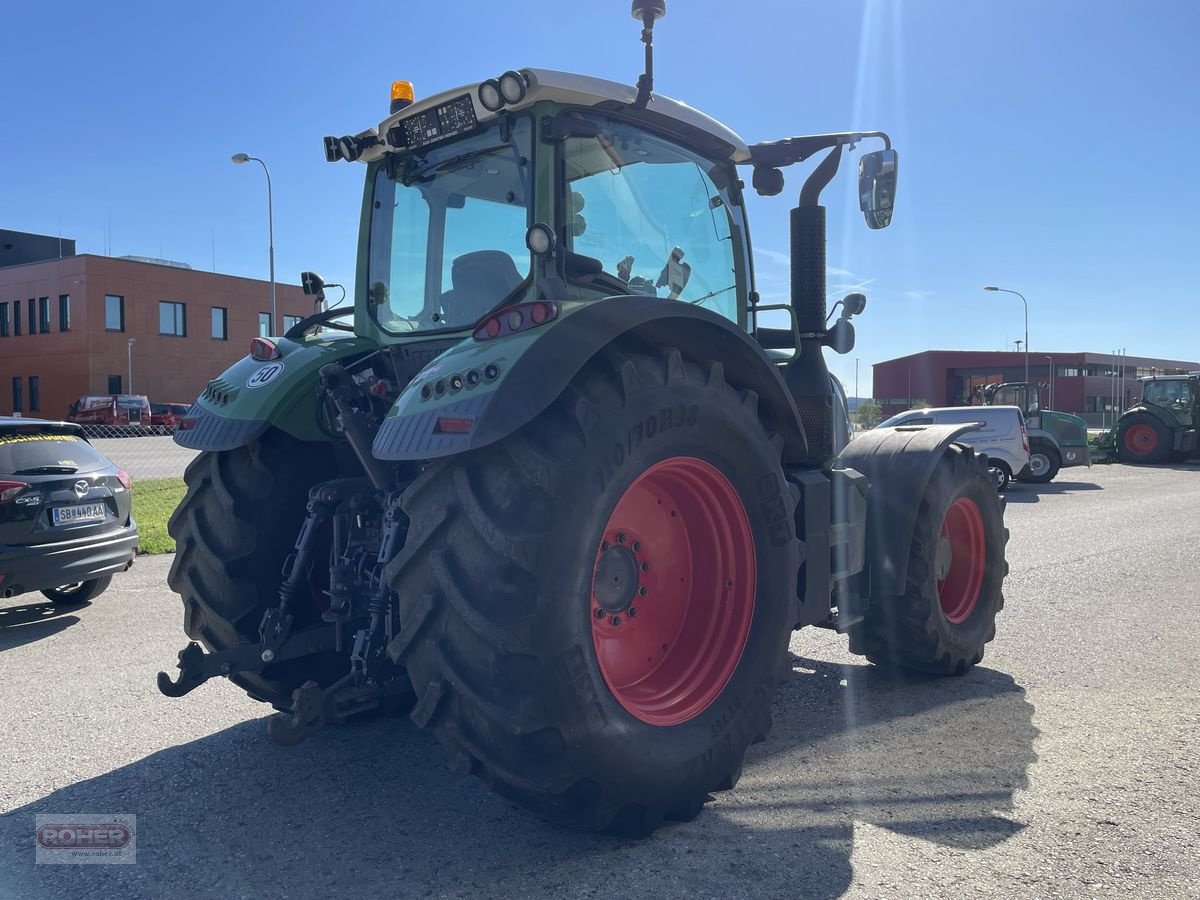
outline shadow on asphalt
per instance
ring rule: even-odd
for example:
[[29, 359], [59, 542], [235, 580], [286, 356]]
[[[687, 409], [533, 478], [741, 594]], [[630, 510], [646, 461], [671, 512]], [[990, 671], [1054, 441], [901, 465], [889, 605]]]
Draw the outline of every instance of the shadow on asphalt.
[[1005, 499], [1011, 503], [1035, 503], [1040, 502], [1042, 496], [1062, 495], [1083, 492], [1099, 491], [1105, 489], [1097, 483], [1072, 481], [1073, 482], [1052, 482], [1045, 484], [1022, 482], [1012, 484], [1004, 494]]
[[[290, 750], [268, 742], [262, 720], [247, 722], [61, 789], [0, 819], [0, 896], [31, 897], [77, 895], [122, 897], [213, 896], [295, 897], [345, 895], [539, 896], [545, 894], [636, 896], [677, 895], [838, 897], [853, 883], [852, 853], [856, 823], [866, 823], [961, 850], [993, 847], [1024, 827], [1010, 818], [1015, 790], [1025, 787], [1034, 752], [1033, 706], [1009, 676], [980, 667], [962, 678], [894, 681], [868, 665], [836, 665], [793, 657], [795, 677], [777, 694], [773, 735], [752, 750], [740, 787], [691, 823], [667, 826], [642, 843], [574, 832], [548, 825], [446, 769], [437, 743], [401, 718], [331, 729]], [[33, 813], [134, 812], [138, 817], [138, 859], [134, 866], [33, 866]]]
[[77, 616], [71, 615], [90, 604], [84, 604], [67, 607], [59, 607], [47, 602], [0, 607], [0, 652], [50, 636], [80, 621]]

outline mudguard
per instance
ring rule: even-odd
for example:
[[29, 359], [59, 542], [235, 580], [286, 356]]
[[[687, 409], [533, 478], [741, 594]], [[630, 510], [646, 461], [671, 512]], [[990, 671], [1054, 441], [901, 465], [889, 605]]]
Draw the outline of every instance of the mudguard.
[[1125, 410], [1118, 419], [1117, 426], [1118, 428], [1122, 420], [1132, 415], [1139, 414], [1148, 414], [1154, 416], [1169, 430], [1175, 430], [1181, 427], [1180, 423], [1170, 411], [1150, 403], [1140, 402]]
[[245, 356], [211, 381], [192, 406], [175, 431], [174, 439], [177, 444], [193, 449], [214, 451], [229, 450], [249, 443], [273, 425], [303, 441], [328, 441], [329, 437], [319, 430], [314, 412], [319, 369], [329, 362], [368, 352], [378, 347], [373, 341], [350, 336], [317, 335], [302, 339], [272, 338], [281, 354], [280, 359], [264, 362]]
[[773, 429], [785, 438], [784, 462], [804, 460], [808, 448], [797, 410], [778, 370], [754, 339], [732, 322], [708, 310], [679, 302], [641, 296], [608, 298], [601, 301], [560, 303], [558, 317], [546, 325], [492, 340], [467, 339], [440, 356], [411, 381], [380, 426], [373, 445], [374, 456], [390, 460], [420, 460], [447, 456], [489, 445], [517, 431], [553, 403], [588, 360], [617, 338], [633, 334], [658, 346], [675, 347], [688, 358], [721, 362], [728, 382], [758, 393], [760, 406], [769, 410]]
[[865, 475], [870, 483], [867, 511], [867, 558], [871, 581], [870, 591], [873, 600], [903, 594], [906, 586], [908, 559], [919, 507], [930, 479], [947, 446], [964, 433], [978, 428], [978, 422], [957, 425], [904, 426], [870, 430], [852, 440], [835, 461], [834, 468], [851, 468]]

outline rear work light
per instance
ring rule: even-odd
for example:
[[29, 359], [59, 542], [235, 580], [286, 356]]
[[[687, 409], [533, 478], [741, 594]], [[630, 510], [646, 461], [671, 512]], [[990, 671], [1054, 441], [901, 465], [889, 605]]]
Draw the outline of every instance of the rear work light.
[[0, 481], [0, 502], [7, 502], [15, 497], [28, 487], [28, 483], [12, 481]]
[[254, 337], [250, 343], [250, 356], [257, 361], [269, 361], [281, 358], [282, 354], [273, 341], [262, 337]]
[[535, 301], [507, 307], [494, 313], [479, 323], [474, 332], [474, 338], [478, 341], [484, 341], [528, 330], [556, 319], [559, 313], [558, 304], [550, 301]]

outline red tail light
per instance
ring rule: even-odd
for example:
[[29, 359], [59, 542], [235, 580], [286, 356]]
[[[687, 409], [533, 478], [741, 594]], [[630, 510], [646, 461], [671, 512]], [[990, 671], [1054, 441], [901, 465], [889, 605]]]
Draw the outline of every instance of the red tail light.
[[198, 419], [194, 417], [185, 417], [178, 422], [177, 430], [184, 431], [190, 430], [196, 427], [198, 423]]
[[473, 426], [473, 418], [454, 418], [442, 417], [437, 419], [434, 430], [434, 434], [465, 434], [470, 432]]
[[250, 356], [257, 361], [270, 361], [280, 358], [282, 355], [278, 348], [273, 341], [262, 337], [254, 337], [250, 343]]
[[27, 483], [21, 482], [0, 480], [0, 502], [5, 502], [11, 500], [28, 487]]
[[548, 301], [535, 301], [506, 307], [489, 316], [478, 325], [474, 333], [474, 338], [478, 341], [483, 341], [528, 330], [554, 320], [558, 316], [559, 308], [556, 303]]
[[132, 479], [126, 470], [122, 469], [117, 472], [117, 477], [120, 483], [126, 490], [130, 490], [132, 487]]
[[1021, 431], [1023, 447], [1024, 450], [1027, 454], [1030, 450], [1026, 426], [1023, 421], [1021, 424]]

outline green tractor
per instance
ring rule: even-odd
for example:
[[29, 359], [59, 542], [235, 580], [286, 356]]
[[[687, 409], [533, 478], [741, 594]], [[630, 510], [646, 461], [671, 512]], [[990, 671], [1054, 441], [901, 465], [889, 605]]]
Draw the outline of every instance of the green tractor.
[[[272, 739], [292, 745], [322, 727], [376, 710], [404, 711], [443, 743], [453, 766], [535, 813], [570, 827], [635, 834], [696, 815], [711, 793], [735, 785], [749, 744], [766, 739], [775, 687], [788, 676], [791, 631], [810, 624], [848, 633], [851, 649], [883, 667], [956, 675], [978, 663], [994, 634], [1006, 569], [1003, 510], [981, 458], [954, 440], [971, 426], [879, 430], [856, 438], [838, 454], [837, 393], [822, 350], [849, 351], [864, 298], [853, 294], [832, 326], [826, 318], [824, 189], [845, 153], [867, 139], [884, 144], [858, 161], [861, 206], [872, 229], [890, 223], [898, 157], [883, 132], [812, 135], [749, 146], [717, 121], [652, 91], [651, 31], [665, 4], [637, 0], [648, 65], [636, 88], [580, 75], [520, 68], [412, 103], [406, 83], [393, 85], [393, 111], [378, 128], [325, 141], [327, 159], [366, 165], [355, 305], [316, 313], [278, 338], [252, 340], [250, 354], [211, 382], [178, 427], [176, 442], [201, 451], [186, 473], [187, 491], [169, 526], [179, 548], [168, 581], [183, 600], [186, 645], [175, 678], [160, 672], [159, 690], [177, 697], [220, 675], [280, 711], [267, 722]], [[784, 169], [819, 154], [791, 213], [791, 327], [761, 326], [740, 173], [763, 195], [783, 191]]]
[[1141, 378], [1142, 396], [1139, 402], [1121, 414], [1115, 426], [1115, 452], [1121, 462], [1139, 464], [1152, 464], [1200, 457], [1200, 441], [1198, 429], [1200, 425], [1200, 372], [1186, 375], [1154, 376]]
[[1086, 421], [1081, 417], [1042, 408], [1040, 384], [1026, 382], [987, 385], [983, 390], [984, 405], [1010, 405], [1019, 407], [1025, 415], [1030, 445], [1030, 459], [1028, 468], [1016, 475], [1019, 480], [1036, 483], [1047, 483], [1053, 480], [1061, 468], [1091, 464]]

